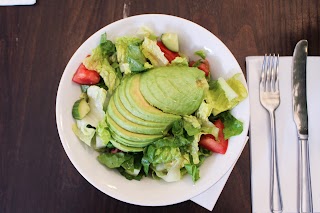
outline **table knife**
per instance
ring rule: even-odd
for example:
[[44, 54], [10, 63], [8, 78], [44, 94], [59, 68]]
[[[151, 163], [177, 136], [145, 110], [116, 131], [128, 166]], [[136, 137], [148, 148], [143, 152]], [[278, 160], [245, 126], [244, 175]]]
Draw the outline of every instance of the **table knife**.
[[298, 135], [299, 145], [299, 197], [298, 195], [299, 203], [299, 208], [300, 212], [313, 212], [312, 194], [311, 185], [310, 167], [309, 160], [308, 135], [308, 119], [307, 108], [306, 85], [306, 69], [308, 50], [308, 44], [307, 40], [302, 40], [297, 43], [293, 53], [292, 76], [292, 84], [293, 106], [293, 113]]

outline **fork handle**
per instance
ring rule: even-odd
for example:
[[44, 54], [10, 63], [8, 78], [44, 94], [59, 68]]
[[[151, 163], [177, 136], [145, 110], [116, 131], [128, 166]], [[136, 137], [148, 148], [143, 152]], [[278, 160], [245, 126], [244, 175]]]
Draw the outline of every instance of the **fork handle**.
[[313, 211], [311, 182], [310, 169], [309, 157], [308, 140], [306, 139], [299, 139], [300, 146], [299, 155], [299, 198], [300, 212], [307, 213], [312, 213]]
[[279, 176], [278, 169], [277, 150], [276, 139], [275, 122], [275, 118], [274, 111], [268, 113], [270, 113], [271, 134], [271, 169], [270, 190], [270, 204], [271, 212], [282, 212], [282, 200], [280, 186]]

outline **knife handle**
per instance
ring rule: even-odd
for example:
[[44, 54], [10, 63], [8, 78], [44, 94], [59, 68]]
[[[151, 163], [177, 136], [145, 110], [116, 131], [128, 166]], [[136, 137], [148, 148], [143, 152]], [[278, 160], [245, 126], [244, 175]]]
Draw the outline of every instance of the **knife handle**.
[[310, 166], [309, 157], [308, 140], [306, 139], [299, 139], [300, 146], [299, 155], [299, 198], [300, 212], [305, 213], [312, 213], [313, 211], [312, 192], [311, 185]]
[[270, 190], [270, 206], [271, 212], [275, 213], [278, 212], [282, 212], [282, 199], [280, 185], [279, 175], [278, 168], [277, 151], [276, 134], [275, 119], [274, 112], [270, 112], [271, 135], [271, 169]]

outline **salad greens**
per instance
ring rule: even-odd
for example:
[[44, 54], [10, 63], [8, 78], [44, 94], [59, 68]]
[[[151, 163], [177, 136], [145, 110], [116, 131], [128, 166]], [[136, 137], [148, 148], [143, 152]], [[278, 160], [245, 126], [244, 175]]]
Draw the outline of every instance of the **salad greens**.
[[[117, 38], [114, 42], [107, 39], [107, 34], [102, 34], [100, 44], [85, 58], [73, 77], [73, 81], [80, 84], [82, 93], [79, 100], [86, 100], [85, 109], [81, 109], [81, 105], [73, 106], [73, 113], [77, 114], [72, 130], [79, 139], [100, 153], [98, 157], [99, 162], [109, 168], [118, 170], [121, 175], [130, 180], [139, 180], [145, 176], [149, 176], [169, 182], [178, 181], [187, 173], [195, 183], [200, 177], [200, 167], [206, 158], [215, 152], [222, 153], [226, 151], [229, 138], [239, 134], [243, 131], [243, 123], [232, 115], [230, 110], [247, 97], [247, 90], [239, 79], [239, 73], [228, 79], [219, 78], [215, 80], [210, 79], [210, 70], [205, 51], [199, 50], [194, 53], [202, 59], [192, 63], [187, 56], [171, 50], [165, 46], [176, 47], [180, 45], [171, 42], [178, 42], [176, 34], [166, 33], [167, 40], [162, 43], [150, 28], [142, 27], [136, 36], [125, 36]], [[218, 125], [216, 121], [224, 123]]]

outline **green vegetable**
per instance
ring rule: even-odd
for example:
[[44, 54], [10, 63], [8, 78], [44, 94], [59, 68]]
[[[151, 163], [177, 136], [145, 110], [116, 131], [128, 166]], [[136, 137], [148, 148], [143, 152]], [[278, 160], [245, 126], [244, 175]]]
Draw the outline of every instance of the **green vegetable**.
[[94, 128], [90, 128], [86, 125], [88, 124], [82, 121], [84, 120], [78, 120], [75, 122], [77, 123], [72, 125], [72, 129], [75, 135], [82, 141], [89, 146], [91, 146], [91, 144], [92, 140], [95, 135], [95, 130]]
[[248, 94], [247, 90], [239, 79], [241, 75], [241, 73], [237, 73], [227, 80], [228, 85], [237, 93], [238, 97], [237, 101], [238, 103], [245, 99], [248, 95]]
[[206, 54], [204, 50], [199, 50], [194, 53], [194, 54], [201, 57], [203, 59], [204, 59], [206, 58]]
[[219, 114], [219, 115], [214, 118], [217, 119], [221, 119], [224, 125], [223, 134], [224, 132], [224, 138], [227, 139], [228, 139], [233, 136], [241, 134], [241, 133], [243, 130], [243, 123], [235, 118], [230, 112], [231, 111], [226, 111]]
[[145, 57], [142, 53], [140, 46], [142, 42], [143, 41], [139, 38], [135, 37], [121, 37], [116, 40], [116, 42], [117, 58], [120, 64], [120, 68], [123, 73], [127, 74], [133, 72], [138, 72], [142, 71], [146, 69], [145, 64], [147, 62]]
[[74, 119], [81, 120], [83, 118], [89, 113], [90, 109], [89, 105], [86, 101], [85, 99], [79, 99], [81, 100], [77, 100], [74, 104], [72, 110], [72, 115]]
[[183, 124], [184, 128], [189, 136], [191, 136], [195, 135], [199, 133], [201, 128], [201, 125], [199, 121], [195, 116], [191, 116], [191, 115], [189, 116], [185, 115], [187, 116], [183, 116]]
[[161, 39], [164, 45], [170, 50], [174, 52], [179, 52], [179, 46], [178, 35], [175, 33], [164, 33], [163, 35], [162, 33]]
[[[237, 93], [237, 92], [232, 89], [226, 81], [222, 78], [218, 78], [218, 80], [210, 82], [210, 90], [207, 92], [210, 93], [206, 96], [211, 96], [210, 102], [209, 103], [213, 109], [212, 111], [214, 115], [216, 115], [224, 111], [232, 109], [234, 107], [240, 102], [241, 98]], [[235, 85], [237, 85], [242, 82], [238, 81], [233, 83], [237, 84]]]
[[120, 83], [120, 78], [116, 71], [110, 64], [107, 56], [112, 53], [113, 50], [110, 49], [112, 45], [110, 44], [111, 40], [110, 42], [106, 42], [102, 43], [99, 45], [93, 50], [92, 49], [92, 54], [83, 61], [83, 63], [87, 69], [97, 71], [103, 79], [104, 82], [107, 87], [110, 94], [112, 94], [114, 90]]
[[204, 93], [208, 87], [207, 81], [203, 72], [196, 68], [175, 66], [169, 66], [167, 67], [161, 67], [155, 68], [147, 72], [141, 73], [140, 86], [140, 90], [146, 101], [164, 112], [177, 115], [190, 115], [198, 109], [204, 97]]
[[133, 157], [122, 152], [117, 152], [119, 153], [103, 153], [98, 156], [98, 159], [100, 163], [112, 169], [112, 168], [116, 168], [120, 167], [123, 163]]
[[107, 122], [106, 124], [105, 120], [101, 120], [103, 121], [100, 121], [96, 129], [96, 134], [97, 132], [96, 139], [96, 147], [94, 148], [99, 149], [105, 147], [106, 147], [109, 142], [111, 138], [111, 135], [109, 130], [108, 129]]
[[101, 49], [102, 55], [104, 57], [108, 57], [112, 55], [116, 52], [116, 50], [115, 46], [112, 41], [108, 40], [107, 41], [107, 37], [106, 33], [105, 33], [101, 35], [100, 43], [99, 45]]
[[142, 167], [141, 162], [141, 155], [125, 153], [121, 152], [115, 153], [110, 153], [106, 152], [108, 153], [103, 153], [98, 156], [98, 159], [100, 163], [112, 169], [115, 168], [120, 172], [120, 174], [127, 178], [127, 179], [132, 180], [132, 179], [139, 180], [142, 178], [143, 174], [144, 173], [140, 172]]
[[148, 38], [152, 40], [157, 40], [157, 36], [154, 34], [153, 30], [146, 26], [141, 26], [143, 27], [140, 27], [137, 33], [137, 34], [143, 38], [147, 37]]
[[145, 38], [141, 46], [142, 50], [142, 52], [146, 58], [150, 60], [152, 65], [157, 67], [158, 66], [164, 66], [168, 64], [169, 63], [160, 48], [157, 44], [155, 40], [152, 40], [146, 37]]
[[193, 181], [195, 182], [200, 179], [199, 170], [198, 166], [189, 164], [186, 164], [185, 167], [188, 173], [192, 178]]
[[189, 66], [188, 59], [184, 57], [176, 57], [175, 59], [171, 61], [170, 66], [184, 66], [188, 67]]
[[88, 88], [87, 93], [89, 101], [90, 111], [82, 120], [88, 124], [94, 127], [97, 127], [98, 123], [104, 119], [105, 114], [104, 110], [106, 102], [107, 96], [107, 91], [97, 86], [93, 85]]

